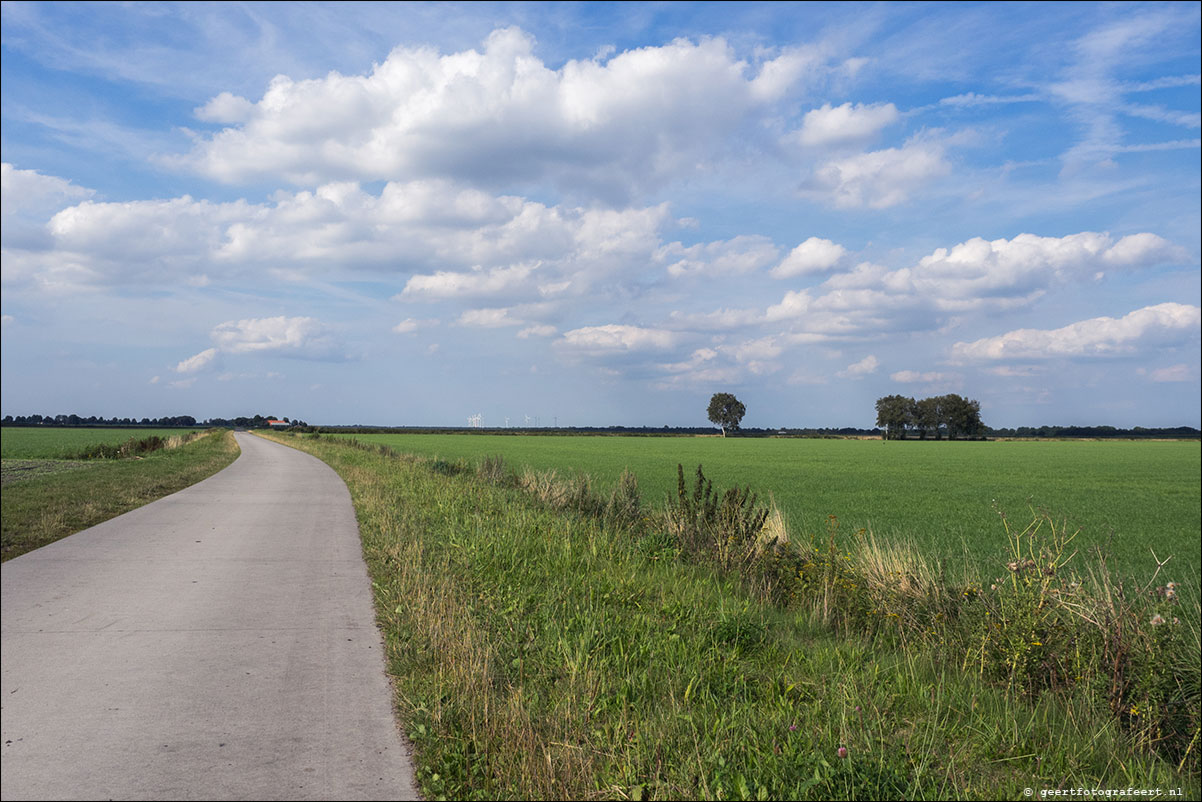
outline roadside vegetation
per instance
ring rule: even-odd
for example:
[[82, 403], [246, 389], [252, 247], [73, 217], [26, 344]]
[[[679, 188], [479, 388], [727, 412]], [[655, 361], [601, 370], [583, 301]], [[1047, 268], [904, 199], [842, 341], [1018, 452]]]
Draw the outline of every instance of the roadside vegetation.
[[717, 490], [703, 472], [675, 468], [668, 500], [644, 494], [632, 473], [603, 488], [584, 476], [508, 467], [503, 459], [452, 460], [404, 455], [387, 446], [320, 436], [274, 436], [324, 459], [346, 480], [354, 500], [404, 726], [417, 747], [418, 780], [428, 798], [800, 798], [1024, 798], [1024, 789], [1148, 787], [1198, 795], [1199, 654], [1197, 581], [1175, 581], [1166, 568], [1148, 585], [1121, 584], [1099, 554], [1073, 559], [1073, 529], [1038, 511], [1019, 524], [995, 516], [1001, 544], [990, 573], [846, 528], [831, 517], [819, 531], [790, 530], [780, 512], [745, 489]]
[[[2, 514], [0, 520], [0, 555], [5, 561], [175, 492], [208, 477], [233, 461], [239, 452], [231, 432], [217, 429], [204, 434], [171, 432], [166, 436], [140, 431], [132, 438], [121, 439], [116, 433], [106, 441], [77, 437], [88, 430], [71, 430], [59, 435], [49, 430], [4, 429]], [[27, 441], [11, 447], [18, 437], [31, 433], [40, 437], [40, 451]], [[32, 454], [32, 458], [10, 459], [9, 453]]]
[[1105, 550], [1116, 573], [1146, 581], [1156, 569], [1150, 548], [1160, 555], [1173, 554], [1171, 569], [1179, 576], [1197, 576], [1202, 569], [1202, 524], [1198, 512], [1202, 486], [1202, 446], [1197, 442], [962, 442], [796, 439], [692, 438], [391, 434], [357, 436], [359, 440], [444, 460], [476, 462], [490, 455], [500, 455], [516, 470], [556, 471], [561, 477], [588, 476], [596, 488], [609, 492], [625, 469], [636, 475], [645, 500], [657, 506], [676, 494], [676, 465], [703, 465], [716, 486], [748, 485], [779, 508], [792, 531], [824, 532], [829, 514], [837, 515], [843, 531], [867, 530], [881, 541], [911, 541], [918, 550], [944, 561], [961, 560], [965, 554], [984, 568], [1008, 547], [994, 509], [1014, 516], [1033, 507], [1068, 517], [1069, 526], [1081, 530], [1073, 545], [1083, 555], [1098, 547]]

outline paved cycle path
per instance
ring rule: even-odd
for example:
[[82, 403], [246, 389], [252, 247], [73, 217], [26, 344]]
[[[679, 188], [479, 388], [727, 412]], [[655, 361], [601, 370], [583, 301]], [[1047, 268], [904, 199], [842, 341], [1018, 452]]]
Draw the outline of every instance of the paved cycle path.
[[7, 799], [416, 799], [408, 756], [393, 718], [383, 653], [351, 501], [346, 486], [330, 468], [310, 455], [239, 432], [240, 458], [217, 475], [171, 496], [2, 564], [0, 671], [0, 794]]

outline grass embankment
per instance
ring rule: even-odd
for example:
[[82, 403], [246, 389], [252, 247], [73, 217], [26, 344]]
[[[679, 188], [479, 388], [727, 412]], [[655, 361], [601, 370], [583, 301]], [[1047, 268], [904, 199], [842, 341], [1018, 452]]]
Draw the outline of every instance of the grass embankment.
[[0, 531], [0, 558], [7, 560], [124, 513], [189, 486], [215, 473], [232, 462], [239, 452], [231, 432], [222, 430], [207, 433], [179, 447], [158, 449], [141, 458], [95, 459], [68, 461], [38, 460], [5, 460]]
[[[477, 466], [381, 453], [326, 439], [276, 437], [326, 460], [346, 481], [354, 500], [403, 724], [417, 748], [418, 781], [429, 798], [910, 798], [1024, 798], [1025, 788], [1172, 787], [1198, 794], [1197, 761], [1163, 760], [1114, 715], [1070, 694], [1028, 692], [1022, 684], [1005, 686], [953, 657], [898, 640], [888, 626], [875, 636], [852, 636], [829, 607], [840, 598], [772, 601], [768, 584], [747, 581], [739, 551], [714, 542], [714, 560], [692, 560], [682, 544], [698, 544], [708, 505], [683, 502], [673, 511], [657, 512], [641, 507], [630, 483], [606, 502], [585, 487], [531, 474], [513, 475], [494, 459]], [[799, 579], [842, 584], [850, 575], [819, 558]], [[715, 516], [735, 525], [760, 517], [748, 506], [727, 515], [720, 503]]]
[[164, 440], [198, 433], [202, 429], [172, 428], [117, 428], [33, 427], [0, 427], [0, 459], [32, 459], [65, 460], [79, 459], [88, 449], [98, 446], [118, 446], [127, 442], [157, 437]]
[[1082, 531], [1075, 544], [1083, 553], [1095, 545], [1106, 547], [1114, 570], [1147, 579], [1155, 568], [1149, 546], [1160, 556], [1175, 554], [1171, 567], [1178, 577], [1197, 576], [1202, 568], [1202, 521], [1198, 513], [1202, 487], [1202, 446], [1197, 442], [965, 442], [679, 437], [625, 437], [384, 434], [357, 436], [359, 440], [450, 461], [500, 455], [512, 466], [558, 471], [561, 475], [588, 474], [601, 488], [613, 488], [625, 468], [637, 475], [644, 499], [657, 504], [676, 493], [676, 464], [701, 465], [718, 486], [745, 485], [775, 500], [794, 532], [824, 532], [828, 515], [835, 514], [849, 532], [865, 528], [881, 541], [905, 539], [931, 555], [957, 560], [965, 552], [985, 563], [1008, 548], [994, 509], [1018, 518], [1032, 506], [1051, 511]]

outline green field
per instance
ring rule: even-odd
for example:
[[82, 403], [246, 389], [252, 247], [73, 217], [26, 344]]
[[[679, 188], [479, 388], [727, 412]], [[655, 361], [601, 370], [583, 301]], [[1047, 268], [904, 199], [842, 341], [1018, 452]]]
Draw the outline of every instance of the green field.
[[[844, 551], [789, 545], [771, 552], [743, 551], [725, 561], [734, 519], [717, 515], [698, 528], [695, 512], [658, 504], [631, 515], [575, 481], [551, 482], [502, 470], [495, 461], [475, 460], [476, 469], [432, 458], [405, 458], [337, 438], [267, 435], [325, 460], [347, 483], [356, 511], [402, 725], [414, 745], [415, 776], [426, 799], [1022, 799], [1063, 788], [1173, 788], [1184, 798], [1197, 798], [1198, 605], [1196, 593], [1177, 600], [1117, 592], [1105, 575], [1017, 568], [997, 585], [936, 573], [863, 540]], [[428, 438], [370, 438], [454, 458], [493, 453], [539, 458], [543, 465], [581, 465], [606, 478], [635, 457], [698, 455], [728, 472], [770, 474], [765, 454], [826, 454], [825, 472], [853, 475], [849, 458], [876, 444], [437, 436]], [[976, 456], [960, 466], [981, 473], [984, 450], [962, 451]], [[744, 457], [738, 465], [717, 458], [730, 453]]]
[[68, 428], [41, 427], [5, 427], [0, 430], [0, 459], [70, 459], [86, 447], [99, 444], [117, 445], [134, 438], [140, 439], [155, 436], [163, 438], [190, 434], [201, 429], [173, 428]]
[[[4, 428], [3, 432], [5, 455], [2, 464], [3, 495], [0, 512], [0, 559], [10, 559], [136, 508], [202, 480], [231, 463], [240, 452], [230, 431], [212, 431], [178, 447], [160, 449], [135, 458], [75, 460], [8, 458], [10, 445], [28, 449], [22, 453], [46, 454], [51, 448], [78, 449], [96, 442], [55, 435], [104, 434], [118, 433], [111, 442], [118, 444], [130, 439], [131, 434], [148, 437], [154, 434], [172, 436], [188, 433], [186, 429], [156, 430], [52, 430]], [[40, 441], [43, 451], [35, 450]]]
[[644, 499], [655, 504], [676, 490], [676, 463], [683, 464], [689, 479], [699, 463], [717, 487], [748, 486], [763, 497], [770, 494], [786, 516], [793, 537], [826, 533], [828, 515], [836, 515], [843, 531], [868, 528], [880, 539], [910, 538], [928, 554], [955, 560], [966, 551], [976, 560], [1005, 562], [1006, 540], [994, 507], [1022, 526], [1030, 520], [1029, 507], [1042, 508], [1082, 530], [1077, 547], [1105, 546], [1119, 569], [1144, 577], [1155, 567], [1150, 548], [1162, 559], [1173, 554], [1168, 577], [1197, 583], [1200, 564], [1200, 475], [1202, 448], [1198, 442], [1067, 441], [927, 442], [891, 442], [864, 440], [389, 434], [355, 436], [362, 441], [386, 444], [405, 452], [472, 461], [488, 455], [502, 455], [510, 466], [589, 474], [603, 487], [612, 486], [625, 467], [637, 474]]

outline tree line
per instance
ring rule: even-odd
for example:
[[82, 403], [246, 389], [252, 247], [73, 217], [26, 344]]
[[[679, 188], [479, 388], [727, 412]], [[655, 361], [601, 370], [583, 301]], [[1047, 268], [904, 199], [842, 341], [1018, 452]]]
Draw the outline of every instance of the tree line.
[[44, 415], [35, 414], [27, 416], [5, 415], [0, 423], [5, 426], [86, 426], [154, 427], [159, 428], [203, 426], [208, 427], [241, 428], [264, 428], [268, 426], [268, 420], [282, 420], [294, 427], [308, 427], [305, 421], [259, 415], [234, 417], [230, 419], [220, 418], [211, 418], [202, 422], [189, 415], [167, 416], [154, 418], [144, 417], [140, 419], [96, 416], [83, 417], [75, 414]]
[[877, 425], [883, 429], [885, 439], [906, 439], [907, 434], [915, 434], [920, 439], [950, 439], [965, 438], [974, 439], [984, 436], [986, 429], [980, 418], [980, 405], [978, 401], [965, 398], [957, 394], [948, 394], [918, 400], [900, 395], [890, 395], [878, 399], [875, 406], [877, 413]]

